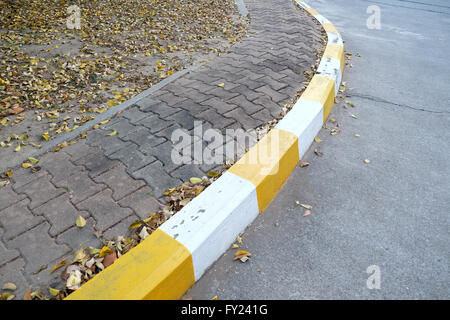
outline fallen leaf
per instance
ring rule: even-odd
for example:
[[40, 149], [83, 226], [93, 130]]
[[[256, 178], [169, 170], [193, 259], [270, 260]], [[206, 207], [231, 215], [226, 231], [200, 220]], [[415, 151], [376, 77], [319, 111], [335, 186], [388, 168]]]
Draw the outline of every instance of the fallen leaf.
[[351, 114], [351, 117], [357, 119], [357, 116], [353, 114]]
[[32, 164], [27, 162], [23, 163], [22, 164], [23, 169], [24, 168], [28, 168], [32, 167]]
[[86, 224], [86, 220], [80, 215], [76, 220], [76, 224], [79, 228], [83, 228]]
[[17, 152], [21, 150], [21, 145], [19, 144], [14, 150], [14, 152]]
[[368, 163], [369, 165], [370, 161], [369, 159], [365, 159], [364, 161], [367, 165]]
[[359, 134], [355, 134], [354, 136], [359, 138], [361, 136]]
[[47, 142], [50, 138], [50, 134], [49, 136], [48, 132], [46, 132], [42, 134], [42, 136]]
[[189, 181], [190, 181], [190, 183], [194, 184], [201, 183], [203, 180], [201, 178], [195, 177], [191, 177]]
[[218, 300], [218, 296], [217, 295], [212, 298], [209, 300]]
[[221, 171], [219, 170], [215, 171], [211, 171], [207, 173], [208, 177], [210, 177], [210, 178], [219, 176]]
[[315, 137], [314, 140], [318, 143], [320, 143], [324, 141], [322, 140], [317, 137]]
[[11, 171], [5, 171], [5, 175], [9, 178], [12, 178], [13, 174], [13, 172]]
[[58, 264], [55, 265], [50, 272], [51, 273], [52, 273], [56, 270], [65, 265], [69, 262], [67, 259], [63, 259], [59, 261]]
[[304, 208], [310, 210], [312, 209], [312, 206], [307, 204], [299, 204]]
[[104, 245], [100, 251], [99, 256], [99, 258], [101, 258], [107, 255], [108, 254], [112, 253], [112, 251], [109, 247], [105, 246]]
[[220, 87], [224, 87], [225, 84], [223, 83], [219, 83], [218, 86]]
[[319, 156], [323, 156], [323, 152], [322, 152], [317, 149], [316, 150], [315, 148], [314, 153]]
[[13, 109], [12, 108], [12, 113], [15, 114], [21, 113], [21, 112], [25, 109], [21, 107], [17, 107]]
[[232, 249], [240, 248], [239, 247], [239, 245], [237, 244], [232, 244]]
[[304, 167], [309, 166], [309, 163], [307, 162], [300, 162], [300, 167]]
[[47, 265], [44, 265], [40, 266], [40, 267], [37, 271], [33, 272], [33, 274], [37, 274], [46, 269], [47, 267]]
[[50, 294], [55, 297], [58, 295], [59, 295], [60, 291], [60, 290], [49, 287], [48, 289]]
[[107, 135], [112, 136], [113, 136], [117, 134], [117, 131], [115, 130]]
[[9, 282], [5, 283], [2, 287], [2, 290], [11, 290], [13, 291], [17, 289], [17, 287], [14, 283]]
[[238, 243], [242, 243], [243, 241], [242, 237], [238, 236], [237, 237], [236, 239]]
[[25, 292], [24, 296], [24, 300], [32, 300], [31, 294], [32, 290], [31, 288]]
[[114, 252], [107, 255], [102, 262], [102, 263], [105, 267], [105, 268], [114, 263], [115, 260], [117, 260], [117, 256], [115, 252]]
[[238, 250], [235, 254], [235, 258], [234, 256], [233, 261], [236, 260], [240, 259], [244, 257], [248, 257], [252, 254], [244, 250]]
[[310, 210], [306, 210], [304, 214], [303, 215], [303, 216], [307, 216], [311, 214], [311, 211]]
[[35, 158], [31, 157], [29, 157], [28, 160], [29, 161], [35, 164], [39, 162], [39, 160]]

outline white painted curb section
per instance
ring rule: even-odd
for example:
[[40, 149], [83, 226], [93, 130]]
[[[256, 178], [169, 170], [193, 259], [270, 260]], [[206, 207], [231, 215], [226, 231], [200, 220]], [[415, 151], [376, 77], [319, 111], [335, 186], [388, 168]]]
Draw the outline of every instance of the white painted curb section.
[[226, 172], [185, 207], [163, 224], [159, 228], [178, 241], [186, 247], [192, 255], [195, 278], [197, 281], [209, 266], [213, 263], [236, 241], [236, 237], [257, 217], [259, 212], [256, 188], [252, 183], [230, 172]]

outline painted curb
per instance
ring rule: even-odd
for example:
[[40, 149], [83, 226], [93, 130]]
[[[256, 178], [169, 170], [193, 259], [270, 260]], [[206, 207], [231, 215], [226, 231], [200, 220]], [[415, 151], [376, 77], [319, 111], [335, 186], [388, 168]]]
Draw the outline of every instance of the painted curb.
[[295, 0], [296, 4], [310, 13], [316, 20], [320, 22], [327, 33], [328, 39], [327, 45], [317, 70], [306, 90], [285, 117], [273, 129], [217, 180], [137, 246], [121, 257], [114, 263], [67, 297], [66, 300], [130, 300], [153, 299], [179, 299], [228, 248], [245, 229], [272, 201], [300, 160], [325, 122], [332, 108], [342, 78], [344, 62], [344, 50], [342, 38], [336, 28], [325, 18], [303, 1]]

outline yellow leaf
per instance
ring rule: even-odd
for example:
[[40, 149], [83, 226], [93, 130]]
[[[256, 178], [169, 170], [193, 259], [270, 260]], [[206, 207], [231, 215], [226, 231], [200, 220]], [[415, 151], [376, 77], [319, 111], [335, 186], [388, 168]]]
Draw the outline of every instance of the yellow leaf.
[[201, 178], [195, 177], [191, 177], [190, 179], [190, 183], [194, 184], [201, 183], [203, 180]]
[[212, 298], [209, 300], [218, 300], [218, 296], [217, 295]]
[[113, 136], [117, 134], [117, 132], [115, 129], [114, 131], [107, 135], [112, 136]]
[[107, 119], [99, 122], [102, 124], [105, 124], [109, 122], [111, 120]]
[[21, 145], [20, 144], [13, 150], [16, 152], [20, 151], [21, 149]]
[[140, 227], [142, 225], [142, 221], [141, 220], [137, 220], [133, 222], [129, 227], [129, 229], [134, 229]]
[[364, 161], [367, 165], [368, 163], [369, 165], [370, 161], [369, 159], [365, 159]]
[[238, 243], [242, 243], [243, 239], [241, 238], [243, 237], [237, 236], [237, 239], [236, 239]]
[[28, 158], [28, 159], [30, 162], [35, 164], [39, 162], [39, 160], [35, 158], [31, 157]]
[[13, 291], [17, 289], [17, 287], [14, 283], [8, 282], [9, 283], [5, 283], [2, 287], [2, 290], [11, 290]]
[[112, 251], [109, 247], [105, 246], [104, 245], [100, 251], [99, 256], [101, 258], [107, 255], [108, 254], [112, 253]]
[[28, 168], [32, 167], [32, 164], [27, 162], [23, 163], [22, 164], [23, 169], [24, 168]]
[[79, 228], [83, 228], [86, 224], [86, 220], [80, 215], [76, 220], [76, 224]]
[[358, 134], [353, 135], [356, 137], [360, 137], [360, 135]]
[[13, 172], [11, 171], [7, 171], [5, 172], [6, 176], [9, 176], [7, 177], [12, 178]]
[[60, 290], [49, 287], [49, 293], [53, 296], [55, 297], [59, 295], [60, 291]]
[[80, 135], [81, 139], [85, 139], [87, 137], [87, 133], [85, 132]]
[[317, 137], [315, 137], [314, 140], [319, 143], [323, 141], [324, 140], [322, 140]]
[[59, 263], [55, 265], [50, 272], [51, 273], [52, 273], [56, 270], [65, 265], [69, 262], [68, 261], [67, 259], [62, 259], [62, 260], [58, 262]]
[[47, 142], [49, 140], [50, 136], [48, 133], [49, 132], [46, 132], [42, 134], [42, 136]]
[[234, 249], [239, 247], [239, 245], [237, 244], [232, 244], [232, 248]]
[[220, 87], [224, 87], [225, 84], [223, 83], [219, 83], [218, 86]]

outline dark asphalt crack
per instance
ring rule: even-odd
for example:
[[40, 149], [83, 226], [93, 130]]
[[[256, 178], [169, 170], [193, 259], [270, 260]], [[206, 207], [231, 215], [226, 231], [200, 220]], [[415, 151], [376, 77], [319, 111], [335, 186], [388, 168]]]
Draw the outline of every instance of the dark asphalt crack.
[[384, 103], [392, 105], [406, 108], [411, 109], [417, 111], [432, 113], [443, 114], [449, 114], [450, 112], [449, 111], [445, 111], [429, 110], [424, 108], [409, 106], [411, 105], [402, 104], [389, 101], [382, 98], [376, 97], [370, 95], [364, 94], [353, 93], [351, 96], [369, 100], [377, 102]]

